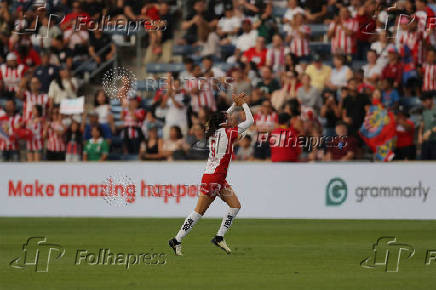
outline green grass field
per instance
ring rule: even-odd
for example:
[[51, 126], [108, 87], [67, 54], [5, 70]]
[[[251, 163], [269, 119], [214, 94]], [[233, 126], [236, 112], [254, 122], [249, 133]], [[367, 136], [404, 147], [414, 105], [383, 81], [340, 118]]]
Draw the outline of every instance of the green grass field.
[[[434, 289], [436, 281], [436, 261], [429, 265], [425, 265], [426, 251], [430, 249], [436, 250], [436, 221], [380, 221], [308, 220], [269, 220], [237, 219], [226, 238], [233, 251], [231, 256], [211, 245], [210, 240], [216, 231], [220, 221], [215, 219], [202, 219], [184, 241], [184, 257], [175, 257], [167, 245], [167, 240], [174, 235], [183, 219], [111, 219], [57, 218], [0, 218], [0, 289], [57, 289], [246, 289]], [[413, 258], [400, 260], [399, 272], [389, 273], [382, 267], [371, 269], [362, 268], [359, 263], [372, 253], [372, 246], [380, 236], [397, 236], [398, 242], [412, 245], [417, 250]], [[144, 252], [167, 253], [165, 265], [131, 265], [127, 271], [124, 265], [75, 265], [76, 251], [82, 249], [97, 253], [100, 248], [107, 248], [116, 253], [139, 253]], [[34, 236], [46, 236], [48, 242], [62, 245], [66, 250], [62, 258], [50, 262], [48, 273], [37, 273], [34, 266], [27, 266], [22, 269], [11, 268], [9, 264], [13, 259], [23, 254], [22, 246], [28, 238]]]

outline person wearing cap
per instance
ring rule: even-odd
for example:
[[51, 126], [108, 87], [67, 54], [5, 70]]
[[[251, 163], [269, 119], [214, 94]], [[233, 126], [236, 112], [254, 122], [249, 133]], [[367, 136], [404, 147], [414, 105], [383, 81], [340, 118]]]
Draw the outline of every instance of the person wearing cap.
[[418, 134], [418, 142], [421, 146], [421, 160], [436, 160], [436, 107], [434, 104], [433, 95], [427, 93], [422, 96], [422, 103], [424, 107], [422, 114], [422, 122], [421, 122]]
[[403, 69], [402, 65], [399, 60], [397, 50], [392, 45], [388, 50], [388, 63], [383, 69], [381, 74], [382, 78], [390, 78], [394, 80], [394, 88], [399, 88], [401, 84], [403, 73]]
[[404, 107], [400, 107], [399, 111], [395, 117], [395, 121], [397, 125], [396, 130], [397, 139], [396, 144], [395, 155], [394, 160], [416, 160], [416, 146], [414, 142], [415, 130], [415, 124], [409, 118], [408, 110]]
[[311, 85], [315, 88], [319, 89], [321, 91], [324, 89], [326, 81], [327, 81], [331, 73], [331, 67], [322, 63], [322, 60], [320, 55], [316, 53], [316, 54], [313, 55], [312, 59], [312, 63], [307, 66], [305, 73], [310, 76], [311, 80]]
[[244, 19], [242, 22], [242, 34], [235, 40], [235, 44], [236, 48], [240, 50], [242, 53], [244, 52], [250, 48], [255, 46], [258, 34], [257, 30], [252, 28], [252, 24], [250, 19]]
[[19, 88], [25, 86], [25, 82], [24, 75], [27, 69], [25, 65], [17, 63], [17, 55], [13, 52], [9, 52], [6, 58], [6, 63], [0, 65], [0, 80], [2, 80], [4, 85], [7, 90], [11, 91], [18, 92]]

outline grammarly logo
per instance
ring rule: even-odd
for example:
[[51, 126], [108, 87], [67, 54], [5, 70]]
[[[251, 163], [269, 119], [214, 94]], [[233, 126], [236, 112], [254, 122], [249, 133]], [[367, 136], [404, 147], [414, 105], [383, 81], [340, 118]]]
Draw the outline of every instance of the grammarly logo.
[[347, 198], [347, 186], [346, 182], [342, 179], [338, 177], [337, 177], [330, 180], [326, 188], [326, 205], [329, 206], [338, 206], [342, 204]]
[[398, 272], [399, 270], [400, 259], [405, 257], [407, 259], [411, 258], [415, 253], [415, 249], [410, 245], [403, 243], [398, 243], [396, 237], [380, 237], [374, 245], [373, 243], [373, 253], [368, 257], [363, 260], [360, 265], [364, 268], [375, 268], [379, 267], [383, 268], [387, 272]]
[[30, 237], [24, 245], [23, 243], [23, 252], [21, 257], [18, 257], [11, 261], [9, 265], [13, 268], [22, 269], [26, 266], [34, 266], [36, 272], [48, 272], [49, 263], [55, 260], [62, 258], [65, 253], [65, 249], [61, 245], [55, 244], [46, 243], [47, 240], [46, 237]]

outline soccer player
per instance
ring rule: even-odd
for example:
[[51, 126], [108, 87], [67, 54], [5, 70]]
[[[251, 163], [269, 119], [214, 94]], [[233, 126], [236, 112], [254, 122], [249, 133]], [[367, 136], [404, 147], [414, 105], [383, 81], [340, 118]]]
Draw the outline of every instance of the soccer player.
[[[201, 191], [197, 204], [194, 210], [185, 220], [181, 228], [175, 237], [169, 241], [169, 245], [174, 251], [176, 255], [181, 256], [182, 252], [181, 243], [183, 238], [190, 232], [193, 227], [204, 214], [217, 195], [226, 203], [228, 204], [229, 208], [223, 219], [220, 227], [216, 235], [212, 240], [213, 244], [222, 249], [229, 255], [231, 252], [224, 239], [224, 235], [229, 229], [241, 206], [237, 196], [229, 184], [227, 184], [226, 178], [229, 164], [232, 157], [233, 148], [233, 144], [238, 138], [242, 134], [254, 123], [254, 120], [249, 107], [245, 102], [245, 93], [233, 96], [233, 105], [225, 112], [216, 112], [211, 115], [208, 125], [208, 130], [206, 136], [209, 146], [209, 156], [205, 171], [202, 178]], [[245, 114], [245, 120], [237, 126], [237, 118], [232, 113], [236, 106], [242, 106]]]

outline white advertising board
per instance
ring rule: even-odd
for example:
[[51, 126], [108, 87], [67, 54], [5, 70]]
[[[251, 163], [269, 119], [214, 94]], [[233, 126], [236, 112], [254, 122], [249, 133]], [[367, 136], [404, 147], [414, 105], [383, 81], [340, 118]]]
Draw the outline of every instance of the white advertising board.
[[[339, 163], [305, 164], [241, 163], [234, 162], [230, 166], [229, 174], [227, 179], [239, 196], [242, 206], [239, 217], [264, 218], [375, 219], [436, 219], [436, 163]], [[194, 208], [199, 190], [201, 177], [205, 162], [142, 162], [128, 163], [109, 162], [101, 163], [0, 163], [0, 216], [51, 216], [118, 217], [184, 217]], [[118, 186], [116, 193], [126, 192], [126, 203], [117, 207], [102, 196], [112, 183], [108, 183], [109, 177], [113, 178], [113, 187]], [[226, 205], [218, 198], [206, 213], [205, 217], [222, 217]]]

